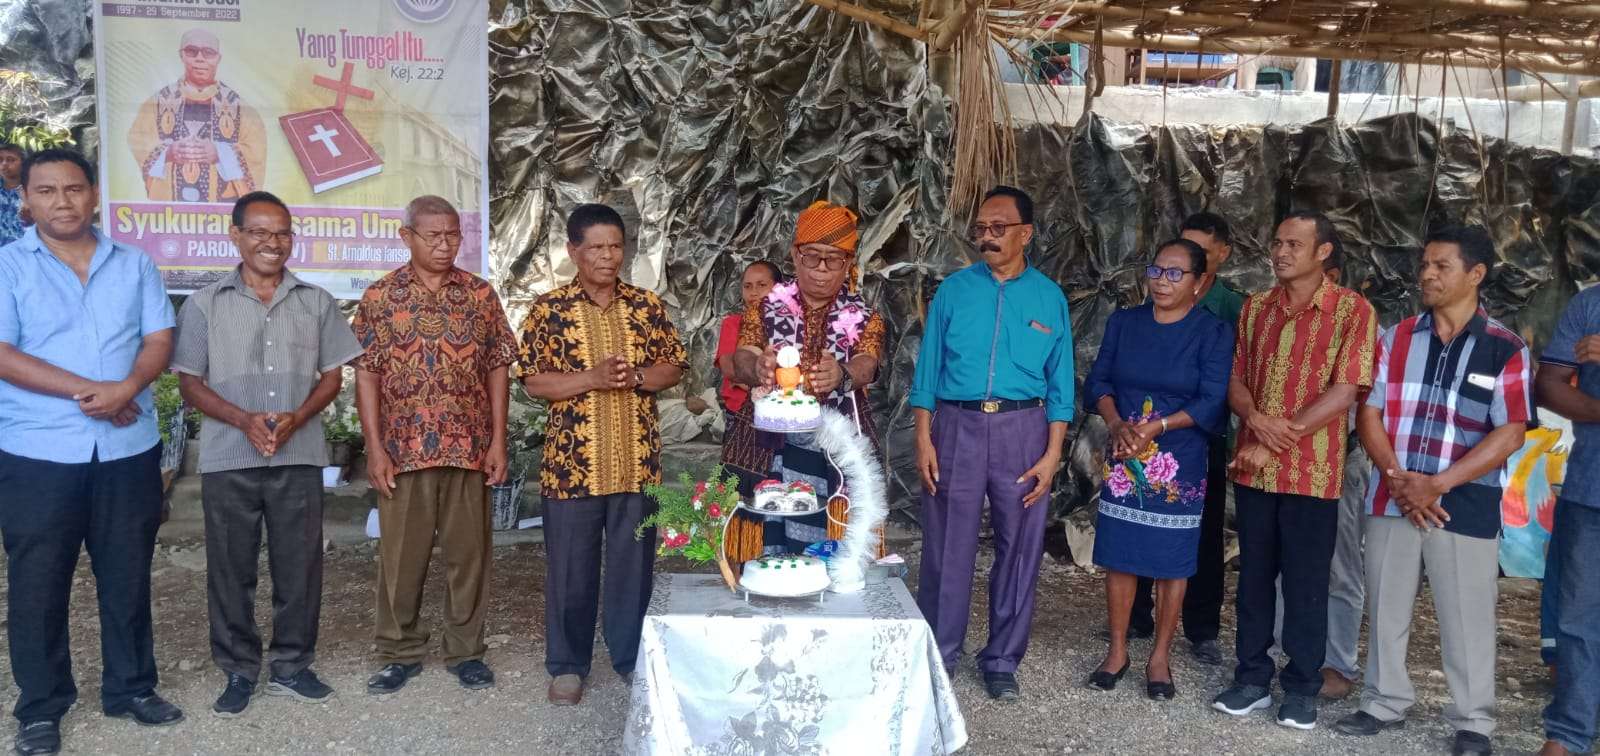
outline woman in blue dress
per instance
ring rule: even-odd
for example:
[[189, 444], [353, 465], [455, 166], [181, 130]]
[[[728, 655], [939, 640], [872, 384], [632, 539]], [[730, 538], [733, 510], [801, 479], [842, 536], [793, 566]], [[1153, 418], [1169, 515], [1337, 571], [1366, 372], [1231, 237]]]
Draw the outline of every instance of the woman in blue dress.
[[1109, 654], [1088, 682], [1093, 689], [1112, 690], [1128, 669], [1127, 629], [1138, 577], [1154, 578], [1157, 586], [1155, 643], [1146, 668], [1147, 693], [1151, 699], [1170, 699], [1175, 695], [1168, 652], [1180, 615], [1187, 579], [1195, 573], [1201, 515], [1205, 497], [1208, 437], [1227, 430], [1226, 396], [1233, 356], [1234, 334], [1224, 322], [1196, 305], [1198, 282], [1205, 269], [1205, 251], [1192, 241], [1177, 239], [1162, 244], [1147, 271], [1150, 296], [1147, 304], [1115, 312], [1107, 322], [1099, 354], [1084, 387], [1087, 404], [1107, 421], [1109, 436], [1095, 535], [1094, 562], [1105, 569], [1110, 636]]

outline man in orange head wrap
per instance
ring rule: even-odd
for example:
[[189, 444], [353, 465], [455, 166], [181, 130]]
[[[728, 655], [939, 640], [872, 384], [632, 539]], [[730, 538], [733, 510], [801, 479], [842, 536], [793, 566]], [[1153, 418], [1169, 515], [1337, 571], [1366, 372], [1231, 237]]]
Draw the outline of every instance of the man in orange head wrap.
[[[735, 380], [746, 385], [771, 388], [775, 380], [775, 349], [788, 345], [799, 348], [806, 389], [823, 404], [854, 418], [865, 436], [877, 441], [864, 390], [875, 379], [883, 348], [884, 322], [854, 289], [855, 273], [854, 255], [859, 239], [858, 216], [846, 206], [818, 200], [799, 215], [790, 251], [796, 278], [775, 285], [769, 295], [746, 312], [733, 362]], [[754, 429], [739, 429], [748, 438], [734, 438], [724, 456], [724, 462], [765, 477], [810, 483], [824, 500], [836, 493], [839, 484], [829, 463], [807, 436], [761, 439]], [[785, 519], [786, 549], [797, 553], [810, 543], [827, 539], [826, 518], [821, 515]]]

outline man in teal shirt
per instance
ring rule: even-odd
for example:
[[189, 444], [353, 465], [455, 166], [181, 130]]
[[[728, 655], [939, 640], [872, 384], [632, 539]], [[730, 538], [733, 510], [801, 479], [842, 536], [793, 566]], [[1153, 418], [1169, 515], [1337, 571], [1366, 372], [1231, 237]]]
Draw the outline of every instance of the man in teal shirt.
[[1003, 185], [988, 192], [970, 234], [985, 260], [953, 274], [941, 284], [929, 310], [910, 397], [916, 420], [917, 462], [923, 485], [923, 554], [917, 603], [933, 628], [947, 672], [959, 662], [966, 633], [983, 503], [989, 501], [997, 551], [990, 578], [989, 643], [977, 656], [989, 696], [1005, 701], [1021, 694], [1014, 674], [1027, 647], [1047, 517], [1049, 491], [1060, 462], [1068, 425], [1074, 414], [1073, 344], [1067, 301], [1058, 284], [1027, 264], [1024, 253], [1033, 233], [1033, 203], [1026, 193]]
[[[1220, 665], [1224, 659], [1218, 643], [1225, 587], [1224, 566], [1224, 517], [1226, 505], [1226, 468], [1232, 438], [1231, 434], [1223, 438], [1213, 438], [1208, 451], [1207, 496], [1203, 511], [1196, 573], [1189, 580], [1182, 613], [1184, 634], [1197, 661], [1211, 665]], [[1214, 212], [1198, 212], [1187, 217], [1180, 226], [1181, 237], [1199, 244], [1206, 253], [1206, 273], [1201, 276], [1199, 306], [1231, 325], [1236, 323], [1244, 303], [1244, 296], [1224, 282], [1218, 275], [1231, 255], [1231, 234], [1228, 222]], [[1152, 579], [1139, 578], [1129, 629], [1129, 637], [1148, 638], [1154, 634]]]

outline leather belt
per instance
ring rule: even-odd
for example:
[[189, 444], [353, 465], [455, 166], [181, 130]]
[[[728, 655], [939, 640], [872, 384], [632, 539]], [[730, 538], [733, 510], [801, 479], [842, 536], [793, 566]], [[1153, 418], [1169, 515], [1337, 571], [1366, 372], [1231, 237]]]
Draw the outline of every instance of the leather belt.
[[1013, 400], [998, 399], [1000, 400], [943, 401], [940, 403], [966, 410], [981, 412], [985, 414], [995, 414], [1043, 407], [1045, 401], [1041, 399]]

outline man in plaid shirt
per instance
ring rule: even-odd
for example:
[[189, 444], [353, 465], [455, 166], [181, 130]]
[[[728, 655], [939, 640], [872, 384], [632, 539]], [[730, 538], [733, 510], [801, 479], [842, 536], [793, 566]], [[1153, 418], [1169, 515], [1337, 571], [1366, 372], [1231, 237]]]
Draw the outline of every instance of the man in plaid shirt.
[[1453, 754], [1490, 754], [1494, 724], [1498, 543], [1506, 458], [1522, 445], [1526, 428], [1532, 421], [1531, 360], [1527, 346], [1513, 331], [1489, 317], [1479, 305], [1479, 290], [1496, 258], [1490, 238], [1480, 227], [1450, 227], [1428, 236], [1418, 274], [1426, 312], [1402, 321], [1381, 336], [1373, 387], [1358, 417], [1358, 434], [1376, 470], [1367, 494], [1366, 581], [1371, 625], [1366, 683], [1359, 710], [1335, 725], [1342, 734], [1366, 735], [1401, 726], [1416, 696], [1406, 668], [1407, 641], [1421, 572], [1426, 572], [1435, 604], [1445, 675], [1452, 699], [1443, 714], [1456, 732]]

